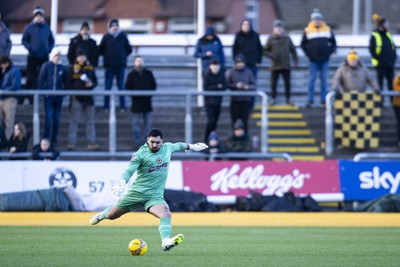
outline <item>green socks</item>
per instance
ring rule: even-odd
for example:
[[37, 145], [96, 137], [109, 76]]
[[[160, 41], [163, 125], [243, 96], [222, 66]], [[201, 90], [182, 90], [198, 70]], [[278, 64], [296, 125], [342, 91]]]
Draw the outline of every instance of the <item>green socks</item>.
[[171, 237], [170, 236], [172, 231], [171, 220], [170, 218], [161, 218], [160, 221], [159, 230], [161, 238], [162, 239]]
[[106, 208], [102, 213], [101, 211], [101, 218], [103, 219], [107, 219], [108, 212], [110, 211], [111, 207]]

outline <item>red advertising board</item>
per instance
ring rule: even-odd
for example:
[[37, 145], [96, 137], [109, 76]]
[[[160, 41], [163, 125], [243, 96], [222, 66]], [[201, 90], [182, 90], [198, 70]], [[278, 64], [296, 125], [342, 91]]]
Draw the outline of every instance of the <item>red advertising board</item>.
[[202, 193], [208, 196], [218, 196], [225, 195], [246, 196], [250, 189], [264, 195], [276, 195], [281, 196], [286, 192], [292, 191], [296, 194], [336, 193], [340, 192], [338, 165], [338, 161], [302, 162], [274, 162], [254, 161], [250, 162], [242, 161], [222, 161], [210, 162], [182, 161], [183, 166], [184, 187], [192, 191]]

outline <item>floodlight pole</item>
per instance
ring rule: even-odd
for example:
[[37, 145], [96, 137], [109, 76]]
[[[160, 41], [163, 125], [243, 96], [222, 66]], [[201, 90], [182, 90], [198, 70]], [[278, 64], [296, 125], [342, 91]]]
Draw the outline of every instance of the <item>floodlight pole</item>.
[[[202, 37], [204, 35], [205, 31], [205, 0], [197, 0], [198, 8], [197, 7], [198, 12], [197, 17], [197, 35], [198, 39]], [[202, 63], [200, 58], [198, 59], [197, 60], [197, 91], [202, 93], [203, 89], [202, 68]], [[204, 105], [204, 97], [202, 96], [198, 96], [197, 101], [198, 108], [199, 107], [203, 107]]]
[[57, 33], [58, 19], [58, 0], [52, 0], [51, 3], [51, 30], [55, 38]]
[[353, 0], [353, 21], [352, 30], [352, 34], [359, 34], [360, 24], [360, 9], [361, 5], [360, 4], [360, 0]]

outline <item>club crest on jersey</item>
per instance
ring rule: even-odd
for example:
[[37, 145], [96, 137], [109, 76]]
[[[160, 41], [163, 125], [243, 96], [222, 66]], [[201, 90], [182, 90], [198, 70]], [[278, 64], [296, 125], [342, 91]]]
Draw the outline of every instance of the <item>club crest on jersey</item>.
[[162, 159], [161, 158], [157, 158], [156, 162], [159, 164], [161, 164], [162, 163]]

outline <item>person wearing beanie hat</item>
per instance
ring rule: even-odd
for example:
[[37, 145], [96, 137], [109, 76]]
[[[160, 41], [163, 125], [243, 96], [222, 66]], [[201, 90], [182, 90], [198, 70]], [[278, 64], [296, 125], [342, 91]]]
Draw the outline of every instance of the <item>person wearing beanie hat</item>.
[[[9, 92], [13, 92], [17, 91], [21, 89], [21, 73], [18, 67], [15, 66], [9, 56], [4, 55], [0, 57], [0, 68], [1, 72], [0, 91], [4, 93]], [[15, 116], [17, 108], [17, 97], [14, 95], [0, 94], [0, 112], [2, 113], [0, 117], [0, 129], [3, 125], [5, 128], [6, 142], [11, 136], [13, 132], [15, 120]]]
[[97, 67], [98, 63], [98, 55], [99, 57], [98, 47], [96, 41], [90, 37], [90, 27], [88, 22], [84, 21], [81, 26], [81, 28], [78, 34], [72, 38], [71, 38], [67, 55], [68, 60], [70, 65], [74, 65], [77, 55], [78, 51], [84, 51], [91, 66]]
[[[49, 26], [45, 23], [44, 16], [44, 10], [40, 7], [36, 7], [33, 11], [33, 19], [31, 23], [26, 26], [23, 32], [22, 39], [22, 43], [27, 50], [28, 50], [28, 54], [26, 68], [26, 79], [25, 88], [29, 90], [30, 89], [38, 89], [38, 81], [39, 71], [44, 63], [48, 61], [49, 57], [49, 54], [53, 48], [55, 43], [54, 37]], [[32, 103], [32, 97], [30, 96], [26, 98]], [[23, 102], [23, 97], [19, 99]]]
[[346, 57], [346, 61], [342, 63], [336, 71], [334, 76], [332, 80], [332, 87], [334, 91], [339, 92], [351, 92], [349, 91], [366, 92], [368, 84], [374, 91], [374, 92], [379, 93], [379, 88], [370, 75], [368, 71], [362, 64], [359, 60], [359, 57], [357, 53], [354, 49], [351, 49]]
[[[107, 33], [103, 35], [103, 37], [99, 46], [99, 55], [103, 56], [103, 60], [105, 71], [105, 90], [111, 90], [113, 83], [114, 76], [116, 78], [118, 90], [124, 90], [124, 81], [125, 71], [127, 64], [127, 58], [132, 52], [132, 48], [129, 42], [127, 35], [121, 31], [118, 24], [118, 20], [114, 19], [109, 21], [109, 27]], [[125, 102], [125, 97], [120, 95], [119, 99], [120, 111], [125, 112], [126, 111]], [[105, 96], [103, 108], [106, 113], [109, 111], [110, 106], [110, 100], [109, 96]]]
[[[228, 88], [233, 91], [243, 92], [254, 91], [256, 83], [252, 72], [245, 66], [246, 58], [243, 54], [239, 54], [235, 56], [235, 66], [227, 72], [226, 76], [226, 80]], [[247, 134], [248, 119], [252, 108], [252, 99], [255, 97], [243, 96], [231, 96], [230, 109], [231, 123], [233, 127], [236, 120], [239, 119], [243, 120], [245, 130]]]
[[372, 18], [375, 21], [376, 27], [373, 31], [370, 37], [369, 49], [371, 56], [371, 61], [376, 70], [378, 83], [381, 89], [383, 89], [383, 82], [386, 77], [387, 82], [388, 90], [393, 90], [393, 86], [394, 70], [395, 62], [397, 58], [396, 47], [392, 36], [388, 30], [389, 24], [387, 20], [383, 17], [375, 13]]
[[[43, 64], [40, 70], [39, 77], [39, 88], [43, 90], [63, 90], [67, 88], [66, 84], [67, 76], [67, 69], [62, 65], [60, 60], [61, 54], [59, 49], [56, 47], [50, 52], [50, 61]], [[53, 145], [57, 146], [58, 140], [58, 135], [59, 129], [60, 119], [62, 108], [63, 96], [48, 95], [44, 97], [45, 121], [44, 133], [43, 138], [49, 139]]]
[[245, 130], [243, 120], [239, 119], [235, 121], [233, 128], [233, 133], [228, 139], [226, 143], [227, 151], [230, 152], [250, 152], [252, 151], [252, 147], [251, 140]]
[[323, 108], [325, 105], [325, 98], [327, 90], [327, 84], [330, 56], [336, 51], [336, 40], [332, 30], [323, 20], [323, 17], [319, 9], [314, 9], [311, 15], [311, 20], [306, 28], [304, 29], [301, 42], [301, 48], [309, 60], [309, 74], [308, 97], [307, 107], [312, 107], [314, 103], [314, 97], [315, 81], [319, 73], [320, 81], [320, 103]]
[[226, 151], [225, 147], [221, 144], [219, 137], [219, 135], [214, 131], [213, 131], [209, 133], [207, 145], [208, 145], [208, 149], [203, 152], [205, 152], [210, 154], [225, 153]]
[[247, 68], [251, 71], [255, 80], [257, 80], [258, 70], [258, 65], [260, 65], [262, 61], [263, 53], [263, 49], [260, 40], [259, 35], [252, 27], [252, 22], [248, 19], [243, 19], [240, 26], [240, 30], [236, 33], [233, 46], [232, 47], [232, 55], [234, 59], [239, 53], [245, 56], [245, 64]]
[[[204, 74], [203, 79], [203, 90], [206, 92], [221, 92], [225, 91], [227, 87], [226, 82], [225, 76], [225, 72], [222, 68], [218, 59], [213, 59], [210, 63], [208, 71]], [[220, 116], [222, 100], [222, 95], [220, 96], [205, 96], [205, 108], [207, 119], [206, 127], [205, 129], [204, 140], [206, 141], [210, 132], [217, 130], [218, 121]]]
[[315, 8], [312, 12], [310, 16], [310, 17], [312, 21], [317, 20], [323, 20], [323, 17], [319, 9], [317, 8]]
[[271, 74], [271, 99], [270, 104], [274, 105], [276, 101], [277, 89], [277, 84], [279, 76], [282, 75], [284, 80], [285, 88], [285, 92], [286, 104], [290, 104], [290, 94], [291, 88], [290, 84], [291, 64], [290, 58], [291, 56], [295, 66], [298, 64], [298, 59], [295, 47], [290, 37], [285, 33], [284, 29], [284, 25], [283, 21], [278, 19], [274, 21], [273, 26], [273, 32], [269, 36], [264, 47], [264, 55], [271, 60], [270, 68]]
[[197, 42], [195, 48], [194, 57], [201, 59], [202, 63], [202, 71], [204, 75], [208, 70], [211, 60], [215, 59], [219, 61], [220, 65], [223, 70], [225, 69], [225, 57], [222, 43], [217, 35], [216, 36], [214, 27], [210, 26], [206, 29], [205, 35], [200, 38]]
[[38, 15], [42, 17], [44, 17], [44, 9], [40, 7], [36, 7], [33, 11], [32, 13], [34, 18], [35, 17]]
[[[89, 95], [84, 96], [70, 96], [69, 122], [68, 141], [67, 150], [73, 150], [77, 142], [77, 135], [81, 113], [85, 112], [85, 117], [87, 148], [90, 150], [96, 150], [99, 146], [96, 142], [95, 112], [95, 108], [93, 96]], [[97, 79], [94, 68], [87, 59], [86, 52], [83, 50], [78, 50], [75, 62], [68, 70], [67, 87], [70, 90], [93, 90], [97, 85]]]

